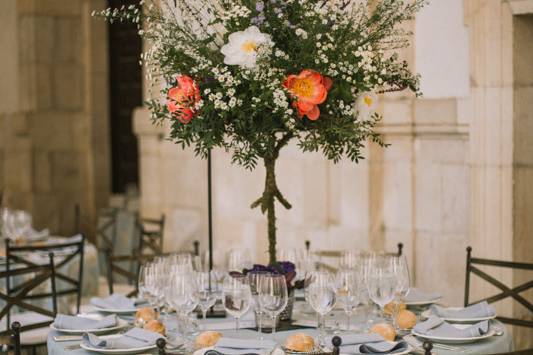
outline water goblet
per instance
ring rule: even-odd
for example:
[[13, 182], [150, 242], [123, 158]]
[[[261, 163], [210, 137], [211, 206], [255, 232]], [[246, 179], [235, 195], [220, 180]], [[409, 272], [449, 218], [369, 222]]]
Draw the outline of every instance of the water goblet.
[[224, 281], [223, 292], [223, 301], [225, 309], [229, 314], [235, 318], [236, 331], [239, 331], [239, 323], [240, 317], [248, 311], [252, 302], [252, 296], [250, 287], [245, 276], [239, 276], [237, 277], [226, 277]]
[[284, 275], [266, 274], [260, 278], [258, 291], [259, 295], [259, 302], [263, 311], [272, 318], [272, 336], [275, 337], [276, 331], [276, 320], [278, 315], [284, 310], [288, 303], [288, 292], [286, 279]]

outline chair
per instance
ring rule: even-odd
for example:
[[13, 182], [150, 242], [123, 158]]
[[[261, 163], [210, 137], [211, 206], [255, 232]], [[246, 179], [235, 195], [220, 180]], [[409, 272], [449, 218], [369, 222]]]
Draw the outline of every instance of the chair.
[[103, 220], [102, 225], [98, 227], [95, 234], [95, 238], [97, 247], [99, 251], [104, 251], [110, 248], [113, 249], [116, 241], [117, 233], [117, 215], [119, 210], [115, 208], [108, 208], [100, 211], [99, 216], [99, 220]]
[[[65, 240], [54, 244], [17, 246], [13, 246], [10, 241], [6, 238], [6, 255], [8, 262], [13, 261], [26, 266], [37, 266], [36, 262], [29, 260], [25, 253], [53, 252], [56, 254], [56, 278], [65, 283], [66, 287], [57, 292], [58, 297], [63, 296], [76, 295], [76, 312], [79, 313], [80, 309], [82, 295], [83, 273], [85, 235], [79, 234], [70, 238], [65, 238]], [[79, 258], [79, 263], [77, 273], [77, 279], [70, 276], [64, 271], [59, 271], [77, 257]], [[58, 254], [62, 254], [60, 259]]]
[[[109, 294], [113, 294], [115, 289], [115, 282], [114, 273], [124, 277], [129, 285], [134, 285], [134, 290], [128, 293], [128, 298], [136, 295], [138, 291], [137, 283], [141, 263], [152, 261], [155, 255], [140, 255], [136, 254], [132, 255], [123, 255], [119, 256], [113, 255], [112, 250], [108, 249], [106, 252], [107, 270], [107, 279], [109, 291]], [[134, 271], [126, 269], [123, 265], [125, 262], [136, 263], [137, 266]]]
[[[48, 253], [48, 263], [40, 265], [29, 266], [18, 264], [11, 264], [7, 258], [6, 270], [0, 272], [0, 279], [5, 279], [6, 291], [0, 289], [0, 297], [5, 303], [0, 312], [0, 319], [5, 318], [6, 322], [5, 330], [0, 331], [0, 337], [4, 338], [13, 335], [12, 344], [15, 350], [15, 354], [20, 354], [20, 347], [34, 347], [45, 344], [50, 330], [49, 325], [53, 322], [57, 312], [57, 304], [55, 278], [54, 253]], [[52, 311], [32, 302], [41, 299], [52, 299]], [[42, 291], [41, 287], [49, 280], [51, 285], [51, 291]], [[22, 279], [16, 287], [11, 287], [11, 281], [15, 281], [15, 277]], [[18, 307], [18, 313], [11, 314], [14, 306]], [[14, 323], [10, 324], [13, 319]]]
[[[467, 246], [466, 273], [464, 304], [466, 306], [472, 304], [469, 299], [470, 287], [470, 275], [474, 274], [501, 290], [501, 292], [497, 294], [478, 301], [473, 303], [485, 301], [489, 303], [493, 303], [510, 297], [521, 304], [533, 314], [533, 305], [519, 294], [533, 288], [533, 279], [514, 288], [510, 288], [492, 276], [478, 268], [476, 265], [485, 265], [503, 268], [509, 268], [515, 270], [526, 270], [533, 271], [533, 263], [527, 263], [503, 261], [489, 259], [485, 259], [472, 257], [472, 248]], [[505, 317], [497, 317], [501, 322], [517, 326], [521, 326], [533, 328], [533, 321], [515, 318]]]
[[139, 230], [140, 240], [139, 238], [138, 253], [140, 255], [145, 254], [145, 250], [148, 249], [149, 253], [155, 254], [157, 255], [162, 253], [163, 249], [163, 242], [165, 221], [165, 217], [163, 214], [160, 219], [142, 218], [138, 217], [137, 226]]

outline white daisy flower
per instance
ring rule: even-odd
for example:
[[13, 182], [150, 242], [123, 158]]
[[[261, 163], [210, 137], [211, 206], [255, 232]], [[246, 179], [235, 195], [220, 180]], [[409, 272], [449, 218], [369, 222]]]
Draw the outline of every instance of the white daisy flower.
[[378, 100], [376, 93], [372, 92], [363, 92], [357, 97], [356, 104], [356, 110], [358, 118], [365, 120], [369, 118], [376, 111]]
[[228, 65], [237, 65], [248, 68], [254, 68], [256, 64], [257, 52], [258, 47], [263, 44], [271, 44], [271, 39], [270, 35], [262, 33], [260, 31], [256, 26], [252, 26], [243, 31], [235, 32], [228, 36], [228, 43], [221, 48], [221, 53], [225, 55], [224, 63]]

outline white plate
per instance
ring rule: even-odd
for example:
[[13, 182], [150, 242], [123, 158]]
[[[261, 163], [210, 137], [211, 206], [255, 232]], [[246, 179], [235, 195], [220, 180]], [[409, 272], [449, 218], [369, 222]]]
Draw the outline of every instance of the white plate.
[[[491, 316], [482, 317], [474, 318], [449, 318], [439, 317], [446, 321], [454, 323], [473, 323], [480, 322], [486, 320], [491, 320], [496, 318], [496, 314]], [[421, 313], [421, 316], [425, 318], [429, 318], [432, 313], [433, 312], [429, 309]], [[449, 307], [445, 309], [452, 310], [459, 310], [464, 308], [458, 307]]]
[[[80, 345], [83, 349], [103, 354], [135, 354], [148, 351], [156, 348], [156, 345], [149, 346], [137, 348], [127, 349], [108, 349], [96, 348], [82, 342], [81, 341]], [[120, 334], [113, 334], [115, 335], [103, 336], [100, 338], [104, 339], [110, 339], [117, 338], [123, 335]]]
[[[495, 333], [494, 329], [490, 328], [486, 334], [480, 336], [474, 337], [465, 338], [443, 337], [427, 335], [420, 334], [413, 330], [412, 334], [420, 338], [425, 339], [439, 343], [450, 344], [463, 344], [476, 342], [484, 339], [492, 337]], [[468, 327], [471, 325], [463, 324], [454, 324], [453, 326], [459, 329], [463, 329]]]
[[412, 302], [406, 301], [404, 302], [406, 306], [425, 306], [437, 303], [438, 302], [443, 298], [441, 297], [437, 297], [439, 298], [417, 301], [410, 301]]
[[137, 312], [138, 309], [137, 308], [127, 309], [122, 309], [102, 308], [95, 306], [91, 304], [91, 305], [95, 311], [106, 313], [125, 314], [129, 314]]
[[126, 327], [128, 326], [128, 322], [119, 318], [118, 320], [118, 324], [115, 326], [106, 328], [92, 329], [79, 329], [75, 330], [69, 329], [59, 329], [55, 327], [53, 323], [51, 325], [50, 323], [50, 328], [59, 332], [69, 334], [81, 334], [86, 333], [101, 334], [103, 333], [121, 329]]

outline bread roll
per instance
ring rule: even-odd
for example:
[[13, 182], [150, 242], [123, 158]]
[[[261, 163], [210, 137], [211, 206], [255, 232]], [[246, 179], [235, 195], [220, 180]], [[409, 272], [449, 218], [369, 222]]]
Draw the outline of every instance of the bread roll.
[[410, 329], [414, 327], [416, 325], [417, 321], [416, 315], [412, 312], [408, 310], [403, 310], [398, 313], [396, 320], [397, 324], [400, 329]]
[[296, 333], [286, 338], [285, 347], [290, 350], [300, 352], [311, 352], [314, 348], [314, 339], [310, 336], [303, 333]]
[[387, 315], [392, 315], [394, 311], [394, 308], [396, 305], [397, 309], [396, 311], [399, 312], [406, 309], [406, 305], [403, 303], [391, 302], [387, 304], [386, 304], [383, 310], [383, 312]]
[[396, 333], [394, 329], [391, 325], [382, 323], [381, 324], [377, 324], [373, 326], [370, 330], [370, 332], [379, 334], [380, 335], [386, 340], [390, 341], [394, 341], [395, 337], [396, 337]]
[[215, 345], [222, 336], [223, 335], [219, 332], [215, 331], [205, 331], [197, 336], [195, 340], [195, 345], [196, 349], [200, 349], [210, 347]]
[[140, 321], [143, 324], [153, 320], [157, 319], [157, 315], [156, 311], [152, 308], [148, 307], [147, 307], [137, 310], [135, 317], [136, 321]]
[[164, 336], [166, 332], [165, 326], [159, 321], [157, 320], [151, 320], [144, 325], [143, 329], [158, 333]]

